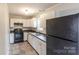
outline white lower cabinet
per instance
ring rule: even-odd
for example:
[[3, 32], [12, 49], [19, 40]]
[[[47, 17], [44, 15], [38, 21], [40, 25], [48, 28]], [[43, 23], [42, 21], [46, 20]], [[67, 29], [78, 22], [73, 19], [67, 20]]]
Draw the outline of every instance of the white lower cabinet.
[[26, 32], [24, 32], [24, 41], [28, 40], [27, 39], [27, 37], [28, 33]]
[[10, 33], [10, 43], [14, 43], [14, 33]]
[[41, 41], [39, 42], [40, 44], [40, 55], [46, 55], [46, 42]]
[[39, 54], [40, 55], [46, 55], [46, 42], [41, 41], [41, 40], [36, 37], [32, 35], [29, 35], [28, 37], [28, 41], [32, 46]]

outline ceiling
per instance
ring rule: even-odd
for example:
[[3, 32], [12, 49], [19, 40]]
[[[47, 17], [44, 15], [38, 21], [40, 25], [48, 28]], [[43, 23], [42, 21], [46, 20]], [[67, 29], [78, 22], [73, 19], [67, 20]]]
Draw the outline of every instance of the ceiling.
[[54, 3], [10, 3], [8, 4], [9, 10], [10, 15], [18, 15], [22, 16], [31, 17], [36, 15], [41, 12], [54, 5], [56, 4]]

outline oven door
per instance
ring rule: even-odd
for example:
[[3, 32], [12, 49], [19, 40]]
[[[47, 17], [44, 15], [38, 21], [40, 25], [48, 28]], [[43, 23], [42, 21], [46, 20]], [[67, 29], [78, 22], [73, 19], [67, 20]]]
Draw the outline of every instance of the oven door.
[[16, 29], [14, 33], [14, 43], [23, 42], [23, 32], [20, 28], [20, 30]]

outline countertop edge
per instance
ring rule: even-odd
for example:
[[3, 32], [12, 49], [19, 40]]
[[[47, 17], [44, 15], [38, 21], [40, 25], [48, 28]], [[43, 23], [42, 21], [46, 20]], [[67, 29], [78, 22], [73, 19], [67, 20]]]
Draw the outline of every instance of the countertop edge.
[[35, 35], [34, 35], [30, 33], [29, 34], [37, 38], [46, 43], [47, 42], [43, 40]]

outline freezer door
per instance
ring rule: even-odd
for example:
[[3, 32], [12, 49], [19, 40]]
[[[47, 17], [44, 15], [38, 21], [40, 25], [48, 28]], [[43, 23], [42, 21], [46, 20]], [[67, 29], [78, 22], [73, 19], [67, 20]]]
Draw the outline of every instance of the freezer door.
[[73, 55], [77, 54], [77, 43], [72, 42], [60, 39], [48, 36], [47, 37], [47, 55]]

